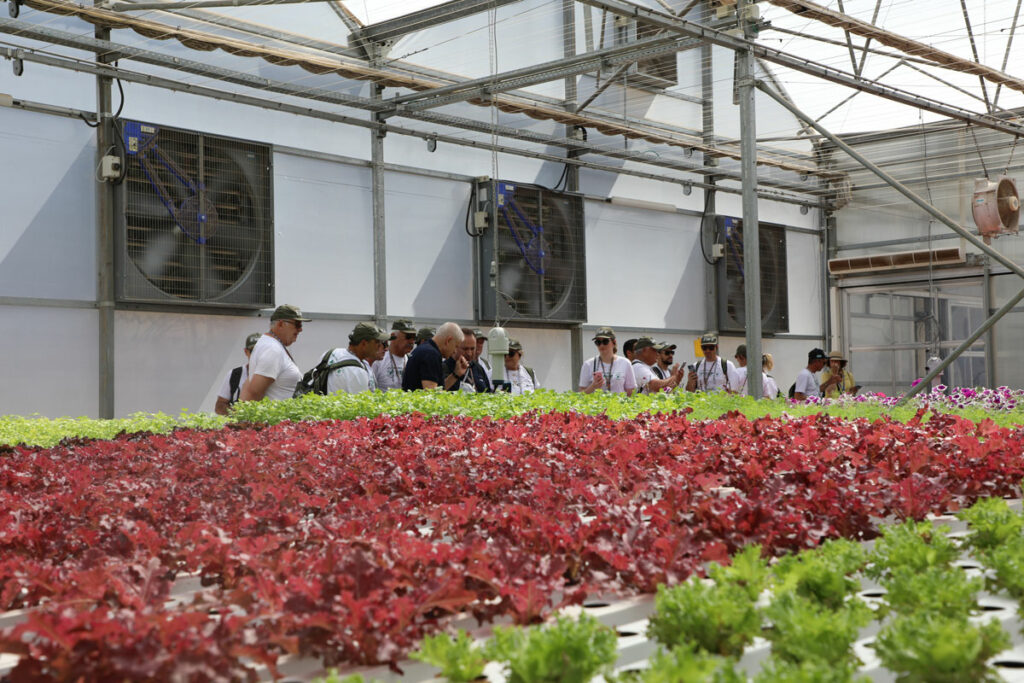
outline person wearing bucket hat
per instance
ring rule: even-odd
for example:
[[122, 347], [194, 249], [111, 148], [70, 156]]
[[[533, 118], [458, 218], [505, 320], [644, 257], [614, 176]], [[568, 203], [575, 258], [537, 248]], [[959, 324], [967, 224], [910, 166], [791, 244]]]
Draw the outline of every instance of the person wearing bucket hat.
[[820, 398], [822, 394], [820, 385], [815, 375], [823, 369], [828, 357], [821, 348], [814, 348], [808, 354], [808, 365], [800, 371], [793, 386], [791, 395], [795, 400], [802, 401], [808, 398]]
[[301, 310], [297, 307], [289, 304], [282, 304], [275, 309], [270, 318], [270, 330], [259, 339], [252, 351], [249, 364], [250, 376], [240, 392], [239, 401], [247, 401], [267, 399], [280, 400], [291, 399], [302, 374], [287, 348], [296, 341], [304, 323], [312, 320], [302, 316]]
[[851, 372], [846, 369], [847, 361], [841, 351], [833, 350], [828, 355], [828, 366], [822, 371], [820, 387], [823, 395], [827, 398], [837, 398], [842, 394], [854, 395], [859, 389]]
[[386, 352], [382, 359], [371, 366], [377, 390], [401, 389], [403, 376], [408, 355], [414, 347], [417, 331], [409, 319], [400, 319], [393, 322]]
[[713, 332], [708, 332], [701, 336], [700, 343], [703, 358], [691, 365], [686, 386], [686, 391], [716, 391], [720, 390], [731, 392], [730, 388], [739, 384], [740, 379], [732, 362], [718, 357], [718, 335]]
[[234, 368], [226, 377], [218, 393], [215, 406], [215, 412], [220, 415], [227, 415], [230, 407], [238, 401], [241, 389], [248, 378], [249, 359], [253, 349], [261, 337], [262, 333], [256, 332], [247, 336], [243, 349], [246, 359], [245, 364]]
[[593, 340], [599, 354], [583, 363], [579, 377], [579, 392], [588, 393], [600, 390], [631, 395], [636, 387], [636, 380], [629, 361], [615, 353], [615, 331], [609, 327], [601, 327], [596, 330]]
[[634, 374], [638, 391], [644, 393], [656, 393], [663, 390], [670, 391], [678, 386], [684, 377], [677, 367], [675, 372], [667, 378], [659, 378], [654, 371], [659, 353], [657, 349], [658, 343], [650, 337], [644, 336], [637, 339], [634, 345], [635, 358], [632, 363], [632, 367]]
[[337, 392], [354, 393], [373, 390], [377, 387], [369, 362], [376, 358], [381, 348], [390, 338], [389, 334], [372, 323], [360, 321], [350, 334], [348, 348], [335, 348], [329, 357], [328, 365], [339, 365], [327, 376], [327, 393], [331, 394]]

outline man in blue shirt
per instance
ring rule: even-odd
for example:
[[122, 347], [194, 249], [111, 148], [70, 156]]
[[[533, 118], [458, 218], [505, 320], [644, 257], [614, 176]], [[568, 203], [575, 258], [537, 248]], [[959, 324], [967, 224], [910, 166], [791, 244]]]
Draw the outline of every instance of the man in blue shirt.
[[[443, 360], [456, 354], [457, 347], [464, 340], [464, 334], [455, 322], [447, 322], [440, 326], [433, 337], [418, 345], [408, 357], [402, 382], [402, 388], [407, 391], [423, 389], [448, 388], [456, 383], [455, 375], [443, 376]], [[464, 359], [459, 359], [456, 363], [456, 371], [463, 375], [468, 368], [468, 362]]]
[[[467, 328], [462, 328], [464, 339], [459, 345], [455, 357], [447, 359], [444, 363], [443, 371], [445, 375], [445, 389], [451, 391], [464, 391], [470, 393], [486, 393], [493, 392], [490, 379], [488, 374], [478, 361], [477, 353], [478, 349], [477, 338], [474, 330]], [[460, 361], [466, 361], [466, 370], [460, 370]], [[454, 376], [456, 380], [453, 384], [449, 379]]]

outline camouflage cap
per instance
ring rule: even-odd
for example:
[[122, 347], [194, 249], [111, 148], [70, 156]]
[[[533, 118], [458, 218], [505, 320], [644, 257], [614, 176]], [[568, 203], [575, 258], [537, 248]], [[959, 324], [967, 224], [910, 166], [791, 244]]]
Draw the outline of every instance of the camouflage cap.
[[711, 345], [718, 346], [718, 338], [717, 333], [709, 332], [701, 336], [700, 343], [703, 346], [707, 345]]
[[303, 322], [309, 322], [311, 319], [303, 317], [300, 309], [295, 306], [287, 304], [282, 304], [276, 308], [271, 317], [271, 321], [288, 320]]
[[518, 340], [509, 338], [508, 343], [508, 347], [509, 351], [517, 351], [522, 352], [523, 348], [521, 342]]
[[246, 339], [244, 348], [251, 351], [255, 346], [259, 340], [262, 336], [262, 333], [256, 332], [248, 335]]
[[356, 325], [349, 337], [350, 343], [355, 344], [367, 340], [374, 340], [382, 342], [387, 342], [390, 338], [389, 334], [372, 323], [362, 322]]
[[615, 339], [616, 337], [614, 330], [610, 327], [605, 326], [598, 328], [594, 335], [593, 339], [595, 340], [600, 338]]
[[398, 319], [393, 322], [391, 330], [395, 332], [400, 332], [411, 335], [416, 335], [417, 330], [410, 319]]
[[423, 342], [427, 340], [432, 338], [436, 333], [436, 329], [432, 327], [424, 327], [419, 329], [416, 335], [416, 342]]
[[487, 340], [487, 333], [482, 330], [478, 328], [474, 328], [473, 333], [474, 337], [478, 340], [482, 339]]
[[637, 352], [649, 347], [655, 347], [656, 343], [654, 339], [647, 336], [638, 338], [634, 346], [634, 351]]

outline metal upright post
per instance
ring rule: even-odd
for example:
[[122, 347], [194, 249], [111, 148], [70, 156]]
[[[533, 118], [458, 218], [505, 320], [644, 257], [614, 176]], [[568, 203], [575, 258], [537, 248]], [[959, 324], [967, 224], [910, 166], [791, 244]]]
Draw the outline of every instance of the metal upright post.
[[[385, 327], [387, 314], [386, 249], [384, 146], [385, 130], [382, 126], [371, 130], [371, 177], [373, 240], [374, 288], [374, 319], [377, 326]], [[375, 83], [373, 87], [373, 95], [375, 99], [382, 99], [384, 85]], [[383, 125], [384, 118], [375, 113], [374, 118]]]
[[[756, 137], [754, 57], [749, 48], [735, 52], [738, 64], [736, 85], [740, 109], [742, 200], [746, 341], [747, 353], [747, 388], [749, 395], [756, 399], [762, 398], [761, 367], [761, 291], [757, 186], [757, 150]], [[737, 6], [738, 18], [748, 40], [753, 39], [752, 22], [747, 18], [748, 7], [756, 8], [745, 0], [739, 0]]]
[[[700, 48], [701, 62], [702, 132], [702, 142], [707, 149], [715, 146], [714, 125], [714, 107], [713, 44], [705, 42]], [[699, 238], [703, 243], [703, 253], [711, 253], [714, 241], [715, 219], [717, 211], [716, 176], [708, 174], [706, 181], [711, 187], [704, 189], [704, 205]], [[704, 263], [705, 276], [706, 326], [708, 330], [717, 330], [719, 326], [717, 299], [716, 263]], [[717, 165], [719, 159], [705, 152], [703, 156], [704, 166], [711, 167]], [[704, 11], [711, 13], [710, 2], [704, 4]]]
[[[563, 48], [563, 57], [570, 58], [576, 55], [575, 13], [576, 9], [575, 0], [562, 0]], [[570, 386], [575, 387], [576, 373], [583, 363], [583, 340], [582, 325], [576, 324], [569, 327], [570, 343]], [[564, 78], [565, 109], [571, 112], [575, 111], [578, 97], [577, 76], [569, 75]], [[579, 192], [579, 167], [573, 163], [566, 168], [566, 191]], [[566, 125], [565, 129], [566, 137], [571, 140], [575, 133], [574, 127]], [[575, 149], [567, 149], [567, 157], [579, 156]], [[590, 12], [590, 7], [584, 7], [583, 11]]]
[[[115, 418], [115, 337], [114, 208], [113, 185], [106, 181], [97, 183], [96, 198], [98, 341], [98, 416], [103, 419]], [[114, 142], [112, 115], [112, 79], [108, 76], [96, 76], [97, 96], [96, 167]], [[96, 63], [108, 64], [116, 60], [116, 55], [108, 52], [96, 51]], [[110, 40], [110, 28], [96, 27], [94, 36], [100, 40]]]

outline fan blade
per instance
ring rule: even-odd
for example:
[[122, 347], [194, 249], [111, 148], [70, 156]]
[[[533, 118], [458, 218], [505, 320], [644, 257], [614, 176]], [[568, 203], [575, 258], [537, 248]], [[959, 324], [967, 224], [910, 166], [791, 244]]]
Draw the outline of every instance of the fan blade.
[[172, 215], [155, 191], [149, 194], [133, 193], [130, 199], [130, 206], [127, 210], [128, 215], [141, 219], [151, 219], [170, 218]]
[[149, 240], [141, 257], [136, 259], [136, 264], [147, 278], [156, 279], [164, 275], [172, 260], [172, 256], [178, 247], [183, 234], [176, 226], [173, 230], [162, 231]]

